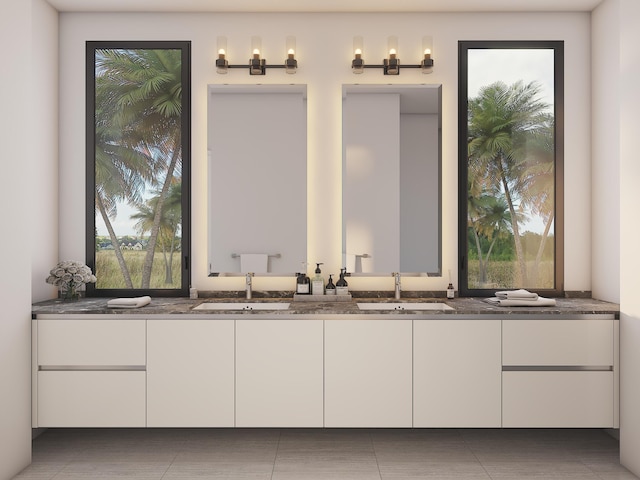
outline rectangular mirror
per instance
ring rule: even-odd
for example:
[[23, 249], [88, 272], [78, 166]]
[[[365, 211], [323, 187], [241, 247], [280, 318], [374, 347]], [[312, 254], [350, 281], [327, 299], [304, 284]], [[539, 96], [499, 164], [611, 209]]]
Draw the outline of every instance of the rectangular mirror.
[[300, 270], [301, 262], [306, 262], [307, 234], [307, 176], [306, 171], [307, 130], [306, 85], [208, 85], [208, 213], [209, 269], [210, 275], [254, 273], [258, 275], [291, 275]]
[[343, 90], [343, 264], [352, 275], [387, 274], [395, 272], [441, 276], [441, 85], [344, 85]]

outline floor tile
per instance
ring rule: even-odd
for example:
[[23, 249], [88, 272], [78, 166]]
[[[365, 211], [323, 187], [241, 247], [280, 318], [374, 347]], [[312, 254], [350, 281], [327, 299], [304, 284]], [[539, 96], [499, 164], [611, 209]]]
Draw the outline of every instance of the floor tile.
[[500, 480], [554, 479], [573, 480], [639, 480], [619, 464], [619, 442], [602, 430], [576, 429], [327, 429], [49, 429], [33, 441], [33, 463], [15, 478], [21, 480], [157, 479], [304, 480], [403, 480], [429, 479]]

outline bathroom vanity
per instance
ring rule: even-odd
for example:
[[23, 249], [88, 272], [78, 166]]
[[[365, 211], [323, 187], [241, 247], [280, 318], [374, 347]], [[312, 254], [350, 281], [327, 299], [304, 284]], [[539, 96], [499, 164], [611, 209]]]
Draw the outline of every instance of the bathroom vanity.
[[619, 306], [587, 299], [559, 299], [556, 307], [510, 309], [492, 306], [476, 299], [456, 299], [445, 302], [452, 309], [411, 310], [411, 300], [403, 301], [404, 310], [360, 309], [356, 302], [292, 302], [287, 309], [194, 310], [203, 300], [156, 298], [146, 307], [133, 310], [107, 309], [105, 299], [85, 299], [75, 303], [43, 302], [33, 306], [33, 427], [394, 427], [405, 428], [490, 427], [577, 427], [618, 428]]

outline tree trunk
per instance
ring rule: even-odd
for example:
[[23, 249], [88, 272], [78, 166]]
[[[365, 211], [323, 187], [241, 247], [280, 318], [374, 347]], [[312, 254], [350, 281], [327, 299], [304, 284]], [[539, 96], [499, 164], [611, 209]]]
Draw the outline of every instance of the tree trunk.
[[127, 288], [134, 289], [133, 284], [119, 244], [114, 230], [106, 212], [106, 210], [99, 194], [96, 197], [96, 204], [97, 204], [109, 234], [114, 250], [119, 265]]
[[527, 287], [527, 280], [525, 259], [520, 236], [516, 213], [507, 180], [502, 162], [503, 158], [501, 155], [498, 159], [498, 166], [500, 175], [511, 217], [511, 221], [519, 269], [519, 278], [518, 278], [515, 286], [522, 287]]
[[478, 256], [479, 266], [479, 276], [478, 280], [479, 282], [479, 286], [482, 286], [486, 281], [486, 269], [484, 264], [482, 251], [479, 236], [476, 229], [472, 227], [474, 234]]
[[146, 289], [150, 288], [150, 282], [154, 257], [160, 226], [162, 211], [173, 176], [174, 170], [181, 152], [180, 141], [180, 134], [178, 134], [174, 143], [175, 147], [167, 171], [163, 186], [157, 202], [153, 224], [151, 231], [143, 268], [142, 284], [142, 288]]
[[554, 219], [554, 215], [550, 215], [545, 225], [545, 230], [544, 230], [536, 256], [533, 275], [536, 282], [536, 286], [538, 286], [539, 280], [539, 268], [542, 258], [548, 237], [549, 232]]

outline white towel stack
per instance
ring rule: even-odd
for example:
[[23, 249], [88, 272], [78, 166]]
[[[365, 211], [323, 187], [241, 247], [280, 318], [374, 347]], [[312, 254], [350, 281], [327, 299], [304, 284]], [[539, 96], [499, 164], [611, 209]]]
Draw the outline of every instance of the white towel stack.
[[151, 301], [151, 297], [147, 296], [141, 296], [143, 297], [123, 298], [118, 298], [110, 300], [106, 303], [109, 308], [125, 308], [130, 309], [135, 308], [139, 308], [149, 304]]
[[486, 302], [498, 306], [508, 306], [512, 307], [517, 306], [555, 306], [556, 302], [555, 299], [540, 297], [538, 294], [530, 292], [524, 289], [517, 289], [519, 290], [507, 291], [501, 291], [495, 292], [495, 297], [485, 299]]

